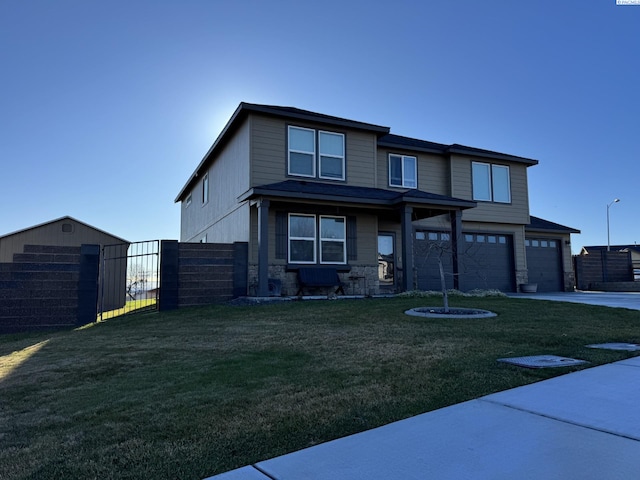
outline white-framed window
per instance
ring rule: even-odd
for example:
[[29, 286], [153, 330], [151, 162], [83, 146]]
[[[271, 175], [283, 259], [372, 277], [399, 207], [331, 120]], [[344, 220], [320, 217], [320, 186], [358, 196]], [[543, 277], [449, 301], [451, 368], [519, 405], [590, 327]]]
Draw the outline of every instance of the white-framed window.
[[305, 214], [289, 214], [288, 237], [288, 263], [309, 264], [316, 264], [319, 257], [319, 264], [346, 264], [347, 254], [346, 223], [346, 217]]
[[491, 201], [499, 203], [511, 203], [510, 188], [510, 170], [508, 166], [491, 164], [479, 162], [472, 162], [472, 175], [473, 199], [480, 201]]
[[206, 173], [203, 178], [202, 189], [202, 201], [203, 205], [207, 203], [209, 199], [209, 180], [208, 173]]
[[320, 216], [320, 263], [327, 264], [346, 264], [346, 217]]
[[315, 177], [316, 151], [315, 130], [306, 128], [290, 126], [288, 128], [288, 149], [288, 174], [291, 175], [309, 177]]
[[324, 131], [318, 131], [319, 147], [319, 177], [324, 179], [345, 180], [345, 140], [343, 134]]
[[335, 180], [345, 180], [345, 134], [294, 126], [288, 126], [288, 160], [287, 171], [288, 175]]
[[189, 194], [186, 199], [185, 204], [186, 202], [186, 207], [189, 207], [191, 205], [192, 201], [192, 194]]
[[389, 185], [394, 187], [413, 188], [417, 188], [417, 158], [413, 156], [390, 154], [389, 157]]
[[289, 248], [288, 247], [289, 255], [288, 261], [291, 263], [298, 263], [311, 264], [316, 263], [316, 219], [315, 215], [298, 214], [289, 214], [288, 236]]

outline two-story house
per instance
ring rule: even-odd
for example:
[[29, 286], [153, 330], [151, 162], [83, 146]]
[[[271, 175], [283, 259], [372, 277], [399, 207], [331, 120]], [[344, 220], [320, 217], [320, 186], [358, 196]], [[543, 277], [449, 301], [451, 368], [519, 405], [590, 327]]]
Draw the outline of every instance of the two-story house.
[[174, 201], [181, 203], [181, 242], [248, 242], [250, 295], [267, 296], [271, 279], [280, 280], [283, 294], [293, 294], [297, 289], [296, 271], [302, 266], [335, 267], [352, 293], [361, 294], [440, 289], [440, 264], [448, 286], [464, 290], [493, 288], [515, 292], [519, 285], [529, 281], [526, 240], [530, 235], [545, 239], [545, 258], [555, 267], [542, 275], [553, 279], [547, 289], [560, 290], [574, 286], [569, 235], [578, 231], [529, 216], [527, 168], [537, 164], [536, 160], [458, 145], [446, 145], [390, 134], [390, 128], [292, 108], [241, 103]]

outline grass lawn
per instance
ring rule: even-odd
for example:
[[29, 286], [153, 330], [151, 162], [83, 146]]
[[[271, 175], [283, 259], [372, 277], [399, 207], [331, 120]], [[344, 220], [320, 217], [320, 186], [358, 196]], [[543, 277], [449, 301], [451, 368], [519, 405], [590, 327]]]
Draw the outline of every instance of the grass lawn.
[[133, 478], [198, 479], [438, 408], [575, 370], [571, 369], [527, 370], [495, 362], [498, 357], [538, 354], [554, 354], [585, 359], [596, 365], [624, 359], [633, 354], [584, 348], [585, 344], [608, 341], [640, 343], [640, 311], [523, 299], [451, 297], [452, 306], [484, 308], [500, 314], [495, 318], [468, 320], [435, 320], [403, 315], [405, 309], [440, 304], [438, 299], [408, 298], [299, 302], [243, 307], [225, 305], [160, 313], [141, 313], [115, 318], [77, 330], [0, 336], [0, 479]]
[[157, 302], [157, 299], [145, 299], [141, 300], [130, 300], [125, 303], [125, 306], [119, 309], [104, 312], [102, 315], [98, 314], [98, 321], [106, 320], [122, 315], [133, 312], [136, 310], [147, 309], [151, 307], [154, 307]]

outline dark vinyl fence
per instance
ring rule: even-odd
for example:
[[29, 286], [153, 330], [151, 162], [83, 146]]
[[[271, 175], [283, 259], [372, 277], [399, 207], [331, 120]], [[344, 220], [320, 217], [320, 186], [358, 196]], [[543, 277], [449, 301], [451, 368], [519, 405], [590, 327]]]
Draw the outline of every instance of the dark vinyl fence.
[[98, 245], [84, 245], [79, 247], [40, 246], [26, 245], [22, 254], [14, 254], [14, 261], [10, 263], [0, 263], [0, 332], [4, 333], [53, 328], [79, 326], [95, 321], [98, 289], [98, 276], [100, 249]]
[[[49, 328], [73, 327], [95, 322], [100, 312], [112, 308], [119, 309], [128, 302], [137, 301], [154, 308], [156, 301], [161, 310], [223, 302], [247, 294], [248, 272], [248, 247], [247, 243], [221, 244], [191, 244], [174, 241], [152, 241], [120, 245], [103, 251], [99, 245], [83, 245], [79, 247], [25, 246], [24, 253], [15, 255], [13, 263], [0, 263], [0, 333], [15, 332]], [[100, 269], [110, 262], [110, 272], [105, 270], [101, 280]]]

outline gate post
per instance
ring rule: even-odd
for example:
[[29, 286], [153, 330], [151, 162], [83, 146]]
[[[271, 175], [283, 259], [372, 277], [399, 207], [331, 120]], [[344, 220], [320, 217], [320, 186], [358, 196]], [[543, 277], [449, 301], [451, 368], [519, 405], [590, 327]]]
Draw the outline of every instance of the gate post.
[[77, 292], [78, 296], [78, 308], [76, 321], [76, 325], [83, 325], [97, 321], [98, 283], [100, 259], [100, 246], [83, 244], [81, 248], [79, 271], [79, 276]]
[[247, 295], [248, 283], [248, 242], [236, 242], [233, 244], [234, 254], [233, 287], [233, 297], [236, 298]]
[[179, 252], [179, 243], [175, 240], [162, 240], [160, 246], [160, 284], [158, 304], [160, 311], [167, 310], [177, 309], [179, 297], [178, 282]]

